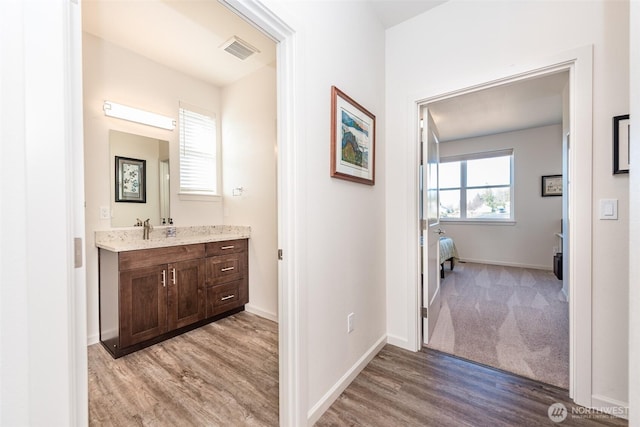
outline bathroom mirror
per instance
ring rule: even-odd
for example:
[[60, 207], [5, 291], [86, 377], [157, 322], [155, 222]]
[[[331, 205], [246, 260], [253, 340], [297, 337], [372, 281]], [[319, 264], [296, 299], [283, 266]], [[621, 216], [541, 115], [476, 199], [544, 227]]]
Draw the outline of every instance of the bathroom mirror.
[[[170, 218], [169, 154], [169, 142], [138, 135], [118, 131], [110, 130], [109, 135], [110, 156], [111, 222], [111, 227], [130, 227], [135, 225], [137, 218], [143, 221], [149, 218], [152, 225], [160, 225], [163, 218]], [[144, 203], [131, 203], [124, 201], [116, 202], [116, 188], [119, 184], [116, 180], [116, 157], [145, 161], [145, 171], [144, 184], [146, 188], [146, 199]]]

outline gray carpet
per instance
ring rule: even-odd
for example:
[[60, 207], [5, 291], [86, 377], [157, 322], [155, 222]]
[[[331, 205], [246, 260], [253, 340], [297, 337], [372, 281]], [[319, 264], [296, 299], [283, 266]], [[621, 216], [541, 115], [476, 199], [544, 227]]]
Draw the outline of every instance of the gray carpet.
[[442, 282], [442, 309], [431, 340], [428, 347], [564, 388], [569, 388], [569, 327], [568, 304], [562, 290], [562, 282], [549, 271], [468, 263], [457, 263], [453, 272], [446, 268], [445, 278]]

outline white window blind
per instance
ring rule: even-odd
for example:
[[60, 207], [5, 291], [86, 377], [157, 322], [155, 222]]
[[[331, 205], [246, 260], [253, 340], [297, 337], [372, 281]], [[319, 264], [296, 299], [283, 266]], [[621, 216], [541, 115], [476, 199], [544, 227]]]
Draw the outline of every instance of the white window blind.
[[218, 195], [217, 176], [217, 149], [215, 115], [198, 112], [188, 109], [181, 105], [179, 109], [180, 143], [180, 193], [193, 194]]

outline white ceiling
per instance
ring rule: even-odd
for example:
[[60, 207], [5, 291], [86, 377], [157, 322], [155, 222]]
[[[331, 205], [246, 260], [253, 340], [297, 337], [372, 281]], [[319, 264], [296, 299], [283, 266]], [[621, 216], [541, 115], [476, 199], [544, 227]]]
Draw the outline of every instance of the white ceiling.
[[389, 28], [425, 12], [447, 1], [448, 0], [368, 0], [371, 4], [375, 13], [385, 28]]
[[[83, 29], [87, 32], [171, 68], [219, 87], [224, 87], [265, 66], [276, 66], [276, 44], [268, 37], [215, 0], [202, 1], [186, 0], [83, 0]], [[440, 133], [441, 141], [445, 141], [533, 127], [561, 122], [562, 110], [561, 92], [567, 80], [566, 73], [477, 92], [429, 104]], [[367, 0], [386, 29], [427, 11], [445, 2], [441, 0]], [[237, 36], [260, 50], [260, 52], [243, 61], [223, 51], [220, 46], [232, 36]]]
[[[173, 0], [83, 0], [83, 30], [114, 44], [128, 49], [159, 63], [219, 87], [223, 87], [267, 65], [275, 66], [276, 46], [272, 40], [215, 0], [205, 1]], [[234, 35], [254, 46], [260, 51], [243, 61], [222, 50], [221, 45]]]
[[438, 129], [441, 142], [512, 131], [560, 123], [562, 122], [562, 92], [568, 81], [568, 71], [498, 86], [455, 97], [429, 104], [429, 109]]

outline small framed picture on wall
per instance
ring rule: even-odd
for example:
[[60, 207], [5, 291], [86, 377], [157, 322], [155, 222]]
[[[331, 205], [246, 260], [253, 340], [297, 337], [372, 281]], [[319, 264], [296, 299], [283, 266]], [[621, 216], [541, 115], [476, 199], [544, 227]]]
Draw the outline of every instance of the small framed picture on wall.
[[629, 115], [622, 115], [613, 117], [613, 174], [620, 174], [629, 173], [630, 166], [629, 161], [629, 146], [630, 124]]
[[542, 176], [541, 195], [542, 197], [557, 196], [562, 196], [563, 192], [563, 182], [562, 175], [549, 175], [547, 176]]

